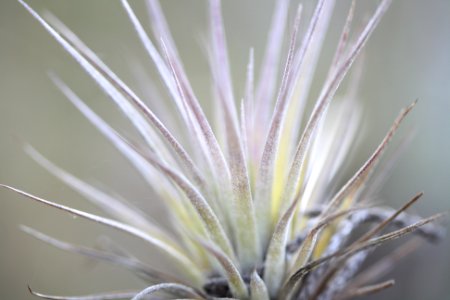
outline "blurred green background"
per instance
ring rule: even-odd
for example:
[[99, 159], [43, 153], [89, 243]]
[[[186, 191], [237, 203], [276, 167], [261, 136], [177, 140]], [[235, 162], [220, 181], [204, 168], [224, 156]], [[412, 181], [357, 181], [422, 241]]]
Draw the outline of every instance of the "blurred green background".
[[[57, 72], [92, 107], [124, 133], [134, 136], [130, 126], [90, 80], [58, 45], [15, 0], [1, 0], [0, 8], [0, 182], [15, 186], [49, 199], [92, 212], [100, 212], [34, 163], [22, 150], [22, 142], [28, 142], [52, 160], [81, 177], [117, 192], [149, 212], [159, 221], [165, 220], [150, 190], [128, 164], [53, 86], [46, 75], [48, 71]], [[364, 111], [363, 139], [355, 151], [344, 178], [349, 177], [377, 145], [401, 108], [418, 98], [419, 104], [400, 130], [397, 139], [413, 129], [416, 135], [379, 197], [385, 203], [397, 207], [418, 191], [425, 191], [425, 198], [411, 210], [425, 216], [450, 207], [450, 24], [450, 0], [396, 0], [367, 45], [361, 95]], [[68, 295], [143, 287], [142, 283], [126, 271], [101, 263], [97, 264], [74, 255], [62, 252], [33, 239], [20, 231], [17, 225], [25, 224], [60, 238], [86, 245], [97, 245], [99, 236], [107, 235], [117, 239], [143, 257], [151, 257], [141, 242], [104, 228], [28, 201], [12, 193], [0, 190], [0, 294], [3, 299], [32, 299], [27, 290], [27, 284], [39, 291]], [[50, 11], [60, 18], [141, 94], [145, 96], [133, 70], [137, 65], [148, 71], [148, 76], [155, 78], [153, 69], [137, 39], [119, 1], [97, 0], [60, 1], [28, 0], [39, 11]], [[427, 245], [401, 263], [391, 275], [398, 282], [394, 288], [379, 295], [377, 299], [450, 299], [450, 242], [448, 238], [436, 246]], [[236, 92], [241, 93], [249, 47], [255, 47], [256, 61], [260, 61], [274, 1], [262, 0], [225, 0], [223, 4]], [[199, 96], [206, 100], [210, 92], [209, 75], [201, 44], [207, 33], [205, 1], [163, 0], [163, 6], [189, 75]], [[324, 57], [331, 55], [350, 2], [339, 0], [325, 46]], [[357, 16], [360, 21], [377, 4], [375, 0], [357, 1]], [[132, 1], [143, 21], [146, 17], [143, 1]], [[327, 64], [321, 63], [318, 75], [325, 73]], [[143, 87], [149, 79], [141, 74]], [[305, 1], [308, 9], [312, 1]]]

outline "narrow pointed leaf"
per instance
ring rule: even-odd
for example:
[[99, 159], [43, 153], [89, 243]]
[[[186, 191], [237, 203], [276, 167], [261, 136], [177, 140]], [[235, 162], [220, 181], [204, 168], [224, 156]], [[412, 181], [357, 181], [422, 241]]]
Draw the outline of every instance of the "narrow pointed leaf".
[[266, 257], [264, 276], [264, 280], [267, 285], [269, 293], [272, 298], [276, 297], [279, 289], [284, 279], [286, 258], [286, 252], [289, 226], [298, 203], [298, 197], [283, 215], [276, 225], [274, 232], [270, 241]]
[[221, 149], [209, 123], [200, 105], [187, 84], [182, 81], [182, 74], [181, 67], [175, 57], [171, 53], [170, 49], [167, 48], [165, 43], [163, 43], [163, 50], [165, 51], [166, 57], [179, 93], [183, 101], [189, 110], [190, 113], [195, 121], [194, 127], [199, 131], [198, 139], [200, 140], [200, 144], [204, 145], [206, 154], [209, 160], [216, 177], [220, 179], [221, 184], [227, 183], [229, 180], [229, 168]]
[[157, 168], [175, 183], [186, 195], [196, 210], [214, 241], [229, 255], [233, 256], [233, 251], [229, 241], [218, 219], [207, 202], [198, 190], [185, 178], [180, 174], [166, 165], [150, 154], [145, 155], [138, 152], [122, 139], [112, 128], [90, 109], [66, 86], [60, 82], [59, 85], [62, 91], [75, 106], [85, 115], [88, 120], [96, 126], [98, 130], [114, 144], [125, 156], [131, 160], [138, 169], [141, 168], [144, 175], [149, 167], [147, 167], [148, 163]]
[[389, 288], [395, 285], [395, 281], [393, 280], [388, 280], [377, 284], [361, 287], [347, 292], [346, 294], [339, 297], [337, 299], [341, 300], [348, 299], [352, 299], [357, 297], [361, 297], [380, 292], [381, 291]]
[[182, 72], [179, 71], [181, 67], [178, 63], [175, 57], [171, 56], [171, 53], [164, 43], [161, 43], [165, 52], [168, 63], [169, 64], [180, 95], [189, 112], [195, 131], [193, 133], [199, 144], [203, 152], [214, 179], [215, 184], [212, 188], [217, 190], [216, 196], [211, 199], [211, 203], [216, 203], [216, 213], [221, 216], [221, 220], [227, 233], [231, 236], [231, 231], [232, 223], [231, 219], [232, 203], [234, 202], [229, 200], [233, 197], [231, 187], [229, 166], [207, 119], [204, 114], [200, 105], [188, 86], [181, 81]]
[[176, 47], [175, 43], [171, 34], [166, 20], [158, 0], [146, 0], [147, 9], [149, 16], [150, 21], [154, 36], [160, 36], [165, 42], [173, 52], [174, 55], [179, 56]]
[[370, 180], [370, 184], [368, 184], [366, 189], [362, 193], [360, 197], [369, 199], [374, 198], [378, 195], [380, 191], [383, 186], [389, 179], [393, 172], [394, 168], [403, 156], [406, 150], [410, 147], [416, 132], [412, 129], [407, 135], [400, 137], [400, 140], [398, 144], [393, 147], [395, 147], [392, 152], [385, 160], [380, 162], [380, 165], [377, 172], [373, 174], [372, 178]]
[[182, 102], [188, 112], [188, 125], [192, 130], [191, 134], [196, 133], [193, 136], [200, 145], [209, 164], [217, 180], [219, 180], [218, 185], [228, 184], [229, 169], [219, 145], [195, 95], [185, 72], [177, 50], [158, 0], [147, 0], [147, 5], [150, 17], [154, 35], [160, 38], [160, 42], [161, 50], [166, 52], [167, 59], [171, 69], [175, 84]]
[[352, 0], [352, 2], [341, 34], [333, 61], [332, 66], [333, 66], [337, 67], [339, 62], [344, 54], [344, 51], [348, 41], [352, 22], [353, 20], [356, 3], [355, 0]]
[[258, 222], [258, 228], [261, 241], [264, 247], [270, 237], [270, 227], [272, 226], [271, 217], [271, 205], [272, 185], [274, 174], [275, 159], [279, 141], [283, 117], [285, 113], [287, 92], [292, 75], [292, 66], [294, 58], [295, 48], [301, 13], [302, 9], [302, 5], [299, 5], [294, 25], [294, 29], [291, 38], [288, 55], [286, 62], [280, 89], [277, 99], [276, 104], [271, 123], [264, 147], [259, 168], [257, 185], [256, 190], [256, 214]]
[[107, 194], [104, 192], [92, 186], [60, 168], [51, 162], [30, 145], [26, 145], [25, 148], [26, 153], [34, 160], [48, 171], [93, 203], [112, 216], [121, 221], [145, 230], [161, 234], [163, 233], [159, 228], [150, 223], [140, 211], [135, 208], [129, 203], [124, 202]]
[[[72, 32], [60, 21], [52, 15], [48, 13], [49, 22], [45, 21], [41, 16], [25, 3], [21, 1], [25, 7], [36, 19], [55, 39], [63, 48], [67, 53], [71, 55], [74, 59], [95, 81], [102, 89], [118, 106], [122, 110], [124, 114], [138, 130], [152, 149], [163, 152], [164, 146], [159, 140], [152, 129], [142, 116], [125, 97], [124, 94], [130, 95], [134, 100], [138, 98], [126, 84], [98, 58], [98, 56], [91, 50]], [[138, 101], [141, 105], [145, 106], [139, 99]], [[163, 155], [167, 156], [167, 152]], [[49, 23], [52, 22], [54, 26]]]
[[137, 291], [135, 292], [124, 292], [106, 293], [93, 295], [79, 296], [61, 296], [49, 295], [36, 292], [33, 290], [28, 285], [28, 289], [31, 294], [38, 297], [43, 299], [60, 300], [107, 300], [124, 299], [128, 299], [136, 295]]
[[297, 270], [293, 274], [286, 282], [283, 288], [283, 294], [288, 294], [295, 285], [303, 279], [306, 274], [324, 263], [329, 261], [334, 258], [343, 259], [347, 258], [358, 252], [371, 248], [376, 247], [384, 243], [401, 237], [412, 232], [425, 225], [436, 221], [448, 214], [440, 213], [398, 230], [385, 234], [381, 236], [356, 245], [357, 246], [350, 246], [345, 249], [323, 257], [309, 263]]
[[323, 228], [328, 225], [333, 221], [339, 218], [356, 211], [361, 208], [354, 207], [354, 208], [336, 212], [321, 220], [311, 229], [309, 231], [303, 242], [297, 251], [294, 255], [293, 263], [290, 269], [289, 274], [307, 264], [313, 252], [318, 236]]
[[203, 276], [200, 274], [198, 269], [189, 258], [184, 255], [179, 249], [176, 249], [160, 240], [159, 240], [136, 228], [126, 224], [117, 221], [92, 214], [72, 208], [46, 200], [42, 198], [35, 196], [18, 189], [6, 185], [0, 184], [0, 187], [6, 188], [30, 199], [55, 208], [83, 218], [124, 232], [141, 239], [160, 249], [162, 253], [166, 254], [174, 260], [180, 263], [181, 266], [192, 276], [198, 280]]
[[244, 148], [246, 151], [247, 156], [247, 160], [250, 163], [255, 163], [254, 161], [255, 159], [253, 154], [251, 154], [255, 152], [255, 139], [254, 134], [256, 134], [254, 127], [255, 112], [254, 93], [254, 50], [252, 47], [249, 52], [249, 58], [247, 66], [246, 79], [244, 97], [242, 102], [242, 106], [241, 111], [245, 113], [241, 113], [241, 126], [243, 129], [242, 135], [243, 137]]
[[292, 165], [291, 165], [286, 185], [284, 199], [291, 199], [295, 194], [305, 163], [307, 150], [308, 150], [317, 128], [326, 112], [330, 102], [336, 93], [337, 89], [370, 35], [373, 31], [391, 2], [390, 0], [383, 0], [366, 26], [347, 57], [339, 66], [331, 77], [326, 83], [321, 93], [307, 124], [306, 125], [296, 149]]
[[289, 1], [286, 0], [276, 1], [276, 6], [273, 13], [268, 37], [265, 50], [263, 61], [261, 65], [261, 70], [255, 96], [256, 100], [255, 107], [257, 114], [255, 117], [259, 120], [258, 124], [266, 124], [268, 120], [270, 107], [272, 103], [277, 80], [277, 76], [281, 50], [283, 44], [284, 34], [286, 26], [287, 15], [289, 6]]
[[247, 111], [245, 107], [245, 101], [246, 100], [242, 99], [240, 105], [240, 132], [241, 138], [244, 157], [245, 161], [249, 162], [248, 161], [248, 129], [247, 125], [248, 121]]
[[248, 292], [247, 287], [240, 273], [238, 268], [229, 257], [220, 250], [215, 247], [204, 242], [200, 241], [205, 248], [214, 256], [222, 267], [225, 275], [228, 281], [233, 296], [239, 299], [248, 299]]
[[285, 193], [284, 186], [291, 161], [291, 158], [295, 150], [295, 143], [291, 142], [297, 140], [303, 121], [304, 110], [307, 102], [321, 53], [326, 34], [329, 26], [335, 4], [335, 0], [329, 0], [325, 1], [317, 1], [316, 7], [314, 11], [300, 48], [297, 51], [294, 70], [295, 74], [290, 87], [289, 98], [290, 96], [289, 104], [285, 118], [278, 156], [277, 164], [275, 169], [276, 175], [280, 180], [273, 192], [273, 197], [279, 202], [280, 210], [274, 214], [278, 214], [284, 211], [290, 203], [291, 199], [283, 198]]
[[160, 8], [158, 1], [152, 0], [148, 0], [148, 6], [150, 14], [155, 19], [152, 19], [155, 33], [160, 37], [161, 47], [166, 53], [167, 60], [172, 70], [173, 81], [177, 87], [179, 95], [187, 110], [188, 118], [196, 122], [193, 127], [193, 131], [197, 130], [199, 134], [192, 136], [198, 139], [198, 143], [202, 146], [206, 156], [215, 175], [219, 180], [219, 185], [227, 184], [229, 180], [229, 169], [219, 145], [217, 141], [198, 101], [195, 96], [191, 86], [188, 80], [172, 39], [163, 15]]
[[254, 271], [251, 276], [250, 285], [250, 289], [251, 295], [250, 300], [270, 300], [269, 294], [265, 283], [256, 271]]
[[[147, 123], [146, 118], [159, 132], [184, 165], [186, 170], [192, 174], [193, 178], [201, 187], [203, 180], [198, 169], [182, 146], [156, 116], [132, 90], [122, 81], [88, 48], [69, 30], [66, 27], [54, 20], [60, 27], [61, 33], [54, 28], [43, 19], [29, 6], [20, 0], [25, 7], [43, 26], [57, 41], [82, 67], [116, 103], [139, 130], [154, 151], [164, 153], [160, 155], [166, 159], [170, 159], [169, 153], [163, 149], [167, 148], [159, 140]], [[135, 109], [131, 103], [133, 103], [139, 110]], [[143, 118], [139, 111], [144, 115], [146, 119]], [[60, 35], [64, 32], [64, 36]]]
[[189, 124], [186, 108], [182, 103], [177, 90], [175, 83], [172, 78], [170, 70], [157, 50], [149, 37], [146, 33], [143, 27], [129, 4], [127, 0], [122, 0], [121, 2], [137, 33], [141, 42], [154, 63], [161, 77], [163, 82], [168, 89], [171, 96], [174, 100], [178, 110], [180, 114], [184, 120], [186, 125], [190, 125]]
[[[415, 203], [419, 199], [422, 197], [423, 193], [419, 193], [415, 196], [404, 205], [393, 213], [393, 214], [366, 233], [361, 237], [356, 240], [353, 244], [354, 245], [360, 244], [368, 240], [373, 237], [380, 232], [395, 219], [403, 212]], [[326, 273], [321, 279], [314, 292], [312, 298], [318, 297], [319, 295], [323, 294], [323, 292], [333, 279], [341, 268], [344, 266], [347, 260], [343, 259], [338, 262], [329, 268]]]
[[70, 252], [100, 261], [102, 261], [117, 265], [125, 268], [136, 273], [147, 280], [150, 280], [154, 282], [169, 281], [181, 282], [180, 280], [176, 279], [172, 276], [153, 269], [143, 263], [135, 258], [112, 253], [76, 245], [59, 240], [49, 236], [29, 227], [23, 225], [19, 227], [25, 232], [35, 238], [59, 249]]
[[236, 106], [234, 101], [233, 90], [230, 72], [230, 65], [228, 57], [227, 48], [221, 10], [221, 0], [209, 0], [209, 9], [211, 30], [211, 34], [214, 64], [214, 69], [216, 76], [216, 83], [219, 95], [223, 100], [224, 107], [229, 115], [234, 127], [238, 127], [237, 125], [238, 121], [237, 116]]
[[[155, 169], [155, 166], [147, 162], [143, 156], [137, 152], [128, 144], [105, 122], [86, 105], [69, 87], [56, 77], [52, 77], [55, 84], [60, 90], [75, 107], [111, 142], [114, 146], [135, 168], [146, 181], [152, 187], [161, 194], [164, 193], [176, 199], [177, 192], [171, 183], [166, 177], [159, 175]], [[172, 210], [176, 210], [178, 208], [174, 202], [170, 202]]]
[[352, 280], [349, 289], [355, 288], [363, 285], [373, 281], [385, 275], [396, 267], [399, 261], [410, 254], [414, 252], [421, 246], [425, 243], [422, 239], [415, 238], [401, 245], [392, 252], [377, 261], [366, 268]]
[[398, 128], [400, 124], [412, 109], [418, 101], [415, 101], [409, 106], [402, 110], [399, 115], [394, 122], [392, 126], [389, 131], [380, 144], [371, 156], [366, 162], [355, 174], [339, 191], [333, 198], [327, 206], [325, 210], [325, 214], [329, 212], [334, 208], [338, 207], [342, 202], [345, 198], [357, 189], [364, 183], [383, 153]]
[[176, 296], [187, 297], [195, 299], [207, 299], [202, 296], [196, 291], [192, 288], [187, 286], [175, 283], [162, 283], [160, 284], [151, 286], [143, 290], [134, 296], [131, 300], [139, 300], [148, 299], [148, 297], [155, 293], [160, 292]]
[[366, 241], [375, 236], [379, 233], [395, 219], [402, 213], [417, 202], [423, 195], [425, 193], [421, 192], [420, 192], [413, 197], [400, 208], [395, 211], [391, 216], [383, 221], [359, 238], [356, 243], [358, 243]]
[[[389, 131], [381, 143], [372, 155], [366, 162], [346, 184], [341, 189], [333, 198], [322, 213], [323, 217], [340, 206], [343, 201], [350, 195], [356, 191], [367, 179], [380, 157], [402, 121], [415, 105], [417, 101], [416, 101], [402, 111], [394, 122]], [[374, 229], [370, 234], [376, 231], [377, 232], [398, 216], [401, 212], [421, 197], [421, 195], [414, 198], [401, 209], [395, 213], [385, 222], [380, 225], [381, 226]], [[311, 247], [314, 248], [316, 243], [315, 239]], [[296, 263], [295, 268], [301, 267]]]
[[[168, 52], [167, 56], [178, 85], [178, 89], [184, 105], [186, 110], [189, 111], [188, 116], [189, 121], [187, 125], [190, 126], [192, 135], [197, 129], [199, 137], [194, 135], [197, 140], [196, 144], [202, 145], [205, 157], [213, 163], [212, 169], [217, 177], [217, 170], [221, 169], [225, 177], [218, 177], [220, 181], [219, 185], [225, 184], [227, 180], [226, 175], [229, 175], [228, 169], [216, 138], [212, 135], [212, 131], [190, 84], [179, 55], [168, 25], [158, 0], [147, 0], [146, 2], [152, 29], [154, 37], [159, 37], [160, 50]], [[203, 143], [206, 143], [206, 147], [204, 147]], [[223, 170], [228, 170], [224, 173]], [[197, 124], [191, 124], [197, 122]]]
[[233, 192], [233, 202], [231, 216], [236, 219], [232, 224], [236, 235], [237, 245], [237, 251], [243, 270], [248, 270], [254, 267], [254, 261], [260, 261], [261, 253], [257, 235], [254, 210], [247, 167], [241, 138], [234, 100], [229, 68], [224, 29], [223, 26], [220, 5], [220, 0], [210, 0], [210, 19], [212, 30], [212, 36], [214, 63], [213, 68], [219, 97], [223, 106], [223, 116], [226, 128], [226, 138], [229, 160], [232, 190]]

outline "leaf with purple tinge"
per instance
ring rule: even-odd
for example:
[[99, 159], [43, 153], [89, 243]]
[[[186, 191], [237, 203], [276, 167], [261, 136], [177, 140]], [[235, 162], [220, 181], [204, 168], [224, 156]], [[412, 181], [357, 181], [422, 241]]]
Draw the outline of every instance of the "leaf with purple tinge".
[[291, 292], [293, 287], [299, 282], [311, 271], [321, 265], [333, 259], [346, 259], [354, 254], [367, 249], [376, 247], [388, 241], [394, 240], [412, 232], [425, 225], [436, 221], [448, 214], [443, 213], [439, 213], [408, 226], [367, 241], [356, 245], [352, 245], [345, 249], [329, 255], [322, 257], [307, 264], [294, 272], [286, 282], [283, 288], [283, 294], [287, 295]]
[[174, 248], [167, 244], [132, 226], [110, 219], [95, 215], [52, 202], [6, 185], [0, 184], [0, 187], [8, 189], [24, 196], [30, 199], [69, 213], [81, 217], [107, 226], [124, 232], [141, 239], [160, 249], [162, 253], [167, 255], [179, 263], [182, 268], [192, 276], [192, 280], [200, 281], [202, 276], [197, 268], [189, 258], [183, 254], [182, 250]]
[[174, 295], [184, 297], [189, 297], [195, 299], [207, 299], [197, 291], [190, 287], [184, 285], [173, 283], [162, 283], [155, 285], [151, 286], [143, 290], [134, 296], [131, 300], [142, 300], [147, 299], [147, 297], [155, 293], [162, 292], [166, 294]]
[[277, 148], [280, 137], [282, 121], [285, 114], [286, 104], [286, 95], [288, 91], [288, 87], [292, 76], [292, 66], [294, 58], [297, 37], [302, 9], [301, 4], [298, 7], [290, 42], [289, 49], [280, 89], [275, 106], [270, 128], [265, 142], [257, 177], [255, 197], [256, 205], [256, 215], [258, 222], [258, 227], [261, 244], [265, 247], [270, 238], [270, 230], [273, 225], [271, 221], [272, 197], [272, 186], [274, 178], [274, 171]]
[[373, 31], [390, 4], [390, 0], [383, 0], [361, 34], [357, 41], [353, 46], [348, 55], [339, 66], [334, 73], [326, 83], [321, 93], [308, 122], [305, 127], [297, 147], [289, 173], [285, 189], [285, 195], [282, 199], [291, 199], [295, 194], [303, 168], [305, 167], [305, 162], [306, 154], [312, 140], [313, 140], [316, 129], [321, 120], [325, 115], [329, 104], [333, 97], [339, 85], [348, 71], [370, 35]]
[[207, 250], [210, 253], [215, 257], [221, 266], [224, 273], [230, 285], [230, 289], [233, 296], [239, 299], [248, 299], [248, 290], [246, 285], [239, 271], [238, 267], [233, 262], [230, 257], [229, 257], [219, 249], [218, 249], [213, 245], [211, 245], [206, 242], [200, 241], [200, 242]]
[[109, 300], [124, 299], [128, 299], [132, 297], [138, 293], [137, 291], [135, 292], [120, 292], [106, 293], [90, 295], [82, 296], [62, 296], [48, 295], [36, 292], [32, 290], [30, 286], [28, 286], [28, 289], [31, 294], [38, 297], [43, 299], [58, 300]]
[[250, 300], [269, 300], [270, 298], [267, 288], [267, 287], [264, 281], [255, 270], [252, 274], [251, 276], [250, 283], [250, 289], [251, 295]]
[[121, 255], [91, 248], [76, 245], [65, 242], [49, 236], [29, 227], [23, 225], [19, 227], [26, 233], [39, 240], [59, 249], [87, 257], [88, 258], [106, 262], [128, 269], [144, 279], [155, 283], [164, 282], [171, 282], [182, 283], [183, 281], [172, 276], [161, 272], [150, 267], [134, 257]]
[[[186, 299], [269, 299], [294, 300], [298, 298], [330, 300], [336, 297], [352, 297], [378, 291], [390, 286], [392, 281], [365, 287], [366, 282], [351, 282], [366, 256], [377, 246], [413, 231], [432, 241], [439, 237], [435, 227], [420, 227], [437, 219], [439, 215], [421, 221], [402, 212], [418, 199], [418, 195], [397, 211], [378, 207], [367, 207], [363, 192], [376, 190], [378, 183], [367, 189], [371, 175], [396, 130], [413, 105], [402, 111], [386, 136], [367, 162], [336, 192], [336, 185], [343, 178], [339, 171], [348, 160], [360, 127], [359, 87], [364, 73], [360, 63], [352, 72], [344, 94], [336, 93], [392, 0], [381, 0], [374, 13], [354, 39], [350, 38], [356, 1], [352, 1], [326, 75], [311, 114], [302, 131], [305, 109], [321, 53], [337, 2], [333, 0], [318, 0], [304, 12], [311, 14], [305, 18], [299, 4], [289, 41], [285, 41], [286, 23], [290, 16], [290, 1], [276, 0], [264, 53], [250, 49], [243, 95], [237, 98], [234, 89], [220, 0], [208, 0], [209, 39], [206, 49], [212, 85], [203, 84], [211, 89], [211, 116], [207, 114], [193, 88], [158, 0], [145, 0], [150, 26], [138, 18], [132, 2], [121, 0], [121, 4], [166, 93], [160, 94], [148, 75], [138, 79], [144, 90], [152, 90], [141, 97], [55, 16], [44, 12], [44, 18], [22, 0], [17, 0], [82, 68], [126, 118], [139, 135], [137, 141], [122, 137], [121, 131], [103, 120], [60, 79], [51, 72], [50, 77], [62, 93], [131, 164], [147, 183], [166, 210], [168, 223], [156, 224], [148, 211], [141, 210], [115, 194], [96, 187], [64, 170], [29, 146], [24, 149], [33, 159], [64, 183], [111, 216], [114, 220], [51, 202], [7, 185], [1, 185], [33, 200], [124, 232], [144, 240], [170, 260], [171, 266], [161, 272], [144, 263], [129, 251], [109, 246], [103, 251], [59, 240], [27, 227], [21, 228], [28, 234], [60, 249], [117, 265], [130, 270], [147, 282], [148, 288], [128, 294], [113, 293], [75, 297], [65, 297], [31, 293], [47, 299], [117, 299], [123, 296], [135, 299], [154, 298], [154, 293]], [[352, 234], [366, 223], [380, 223], [354, 241]], [[379, 236], [387, 225], [402, 229]], [[156, 107], [164, 97], [170, 98], [163, 110]], [[278, 74], [280, 60], [284, 62], [284, 71]], [[287, 45], [287, 54], [283, 59], [280, 54]], [[169, 271], [173, 264], [176, 273]], [[299, 32], [303, 37], [297, 42]], [[261, 66], [256, 65], [261, 56]]]

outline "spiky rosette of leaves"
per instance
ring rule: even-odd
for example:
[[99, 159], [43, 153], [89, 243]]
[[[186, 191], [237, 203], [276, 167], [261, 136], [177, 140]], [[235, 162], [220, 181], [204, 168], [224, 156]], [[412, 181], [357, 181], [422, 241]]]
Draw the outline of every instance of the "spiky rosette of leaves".
[[[121, 0], [122, 5], [172, 100], [179, 126], [175, 134], [132, 89], [71, 31], [52, 15], [41, 16], [23, 1], [18, 1], [86, 72], [130, 121], [142, 138], [139, 143], [126, 139], [93, 111], [54, 73], [49, 77], [64, 95], [129, 161], [155, 191], [166, 206], [174, 232], [153, 224], [139, 209], [89, 184], [55, 165], [30, 146], [25, 147], [26, 152], [39, 164], [110, 215], [106, 218], [55, 203], [6, 185], [1, 186], [38, 202], [127, 233], [149, 243], [149, 251], [159, 251], [180, 271], [175, 274], [154, 268], [132, 256], [112, 251], [101, 251], [61, 241], [28, 227], [21, 227], [25, 232], [58, 248], [115, 264], [131, 270], [145, 281], [148, 287], [140, 291], [71, 297], [50, 296], [31, 291], [35, 295], [49, 299], [148, 299], [156, 294], [185, 299], [233, 298], [238, 299], [345, 299], [378, 291], [393, 285], [393, 281], [372, 284], [374, 280], [389, 270], [390, 264], [382, 263], [355, 277], [367, 255], [378, 245], [414, 231], [428, 239], [437, 239], [440, 231], [428, 224], [442, 215], [421, 219], [404, 214], [405, 210], [423, 195], [418, 194], [397, 211], [371, 207], [367, 202], [385, 174], [368, 183], [374, 169], [401, 122], [416, 103], [402, 110], [385, 137], [366, 162], [338, 191], [333, 193], [333, 186], [339, 177], [338, 171], [347, 158], [360, 122], [356, 92], [361, 72], [354, 71], [345, 96], [332, 103], [338, 89], [389, 5], [390, 0], [381, 0], [371, 17], [353, 38], [351, 28], [355, 3], [352, 3], [327, 76], [311, 113], [302, 130], [302, 119], [320, 52], [335, 4], [334, 0], [318, 0], [306, 28], [301, 28], [302, 6], [298, 6], [292, 28], [286, 22], [290, 5], [288, 0], [277, 0], [259, 77], [255, 82], [254, 51], [250, 50], [245, 89], [239, 106], [234, 92], [221, 13], [220, 0], [209, 0], [210, 42], [207, 53], [212, 77], [214, 120], [208, 118], [194, 93], [161, 9], [157, 0], [146, 0], [154, 39], [149, 35], [127, 0]], [[352, 238], [352, 233], [362, 224], [376, 222], [376, 226], [359, 238]], [[409, 243], [395, 252], [396, 257], [402, 256], [417, 245]], [[281, 56], [286, 31], [290, 31], [286, 57]], [[396, 226], [397, 230], [383, 234], [384, 228]], [[278, 81], [278, 67], [285, 64]]]

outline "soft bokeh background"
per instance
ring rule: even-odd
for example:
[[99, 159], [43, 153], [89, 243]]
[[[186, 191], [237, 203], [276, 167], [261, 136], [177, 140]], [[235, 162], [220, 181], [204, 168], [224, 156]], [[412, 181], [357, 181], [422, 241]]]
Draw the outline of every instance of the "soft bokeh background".
[[[26, 156], [22, 150], [22, 141], [29, 142], [52, 160], [91, 182], [98, 183], [126, 197], [132, 202], [152, 212], [156, 219], [163, 221], [164, 217], [154, 205], [151, 191], [127, 163], [60, 94], [48, 80], [46, 73], [51, 70], [59, 74], [98, 112], [126, 134], [135, 135], [129, 125], [83, 72], [15, 0], [1, 0], [0, 6], [0, 181], [65, 204], [93, 212], [98, 210], [65, 187]], [[354, 152], [346, 177], [360, 165], [376, 146], [401, 108], [418, 98], [419, 104], [403, 126], [398, 136], [404, 136], [413, 128], [417, 137], [401, 158], [391, 178], [383, 190], [380, 199], [395, 207], [420, 190], [426, 191], [425, 198], [412, 210], [424, 216], [450, 208], [450, 162], [448, 158], [450, 148], [450, 0], [396, 0], [367, 46], [365, 70], [361, 90], [361, 99], [364, 109], [364, 137]], [[59, 251], [33, 239], [20, 231], [17, 225], [26, 224], [60, 238], [87, 245], [97, 245], [99, 236], [109, 235], [145, 258], [152, 255], [141, 242], [97, 225], [28, 201], [3, 189], [0, 193], [0, 296], [4, 299], [32, 299], [27, 290], [27, 284], [40, 291], [58, 294], [80, 294], [111, 290], [143, 287], [142, 283], [126, 271], [100, 263], [96, 264], [74, 255]], [[131, 71], [140, 65], [151, 77], [154, 72], [118, 1], [97, 0], [59, 1], [29, 0], [30, 4], [39, 11], [49, 10], [59, 17], [135, 88], [143, 87], [135, 80], [136, 73]], [[448, 238], [436, 246], [427, 245], [401, 263], [392, 275], [397, 281], [397, 286], [377, 297], [385, 299], [450, 299], [450, 242]], [[227, 0], [223, 3], [236, 91], [241, 91], [248, 49], [253, 45], [259, 62], [273, 6], [272, 0]], [[199, 45], [206, 34], [205, 1], [187, 1], [163, 0], [163, 5], [195, 88], [202, 99], [207, 99], [210, 91], [208, 73], [203, 51]], [[349, 2], [339, 0], [324, 53], [326, 58], [333, 51]], [[357, 1], [359, 21], [376, 4], [375, 0]], [[143, 1], [132, 1], [142, 19], [146, 18]], [[149, 79], [139, 74], [144, 87]], [[323, 62], [319, 74], [323, 74], [327, 65]]]

